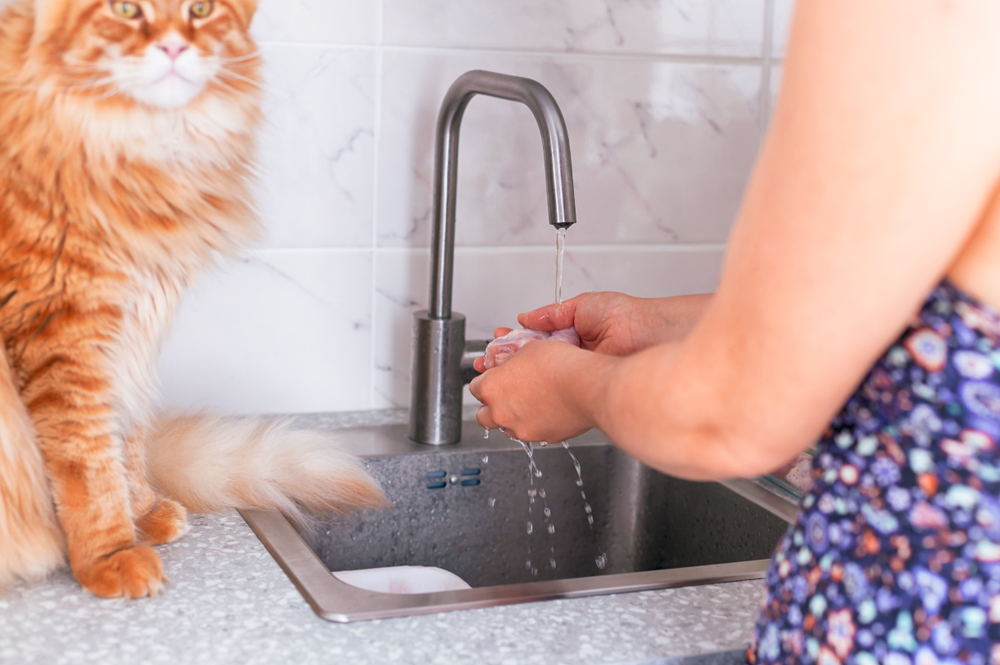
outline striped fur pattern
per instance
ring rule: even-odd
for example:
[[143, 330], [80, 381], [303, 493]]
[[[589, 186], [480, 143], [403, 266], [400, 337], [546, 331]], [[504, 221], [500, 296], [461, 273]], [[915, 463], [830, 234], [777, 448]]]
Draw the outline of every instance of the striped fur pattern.
[[[184, 533], [186, 509], [211, 510], [226, 506], [280, 507], [296, 514], [296, 500], [317, 509], [382, 504], [384, 497], [357, 464], [330, 443], [274, 423], [195, 416], [156, 418], [151, 413], [156, 352], [183, 291], [217, 254], [230, 255], [257, 236], [258, 228], [250, 203], [255, 131], [259, 123], [259, 55], [247, 30], [256, 7], [254, 0], [15, 0], [0, 15], [0, 334], [5, 346], [0, 351], [0, 586], [14, 578], [40, 576], [67, 559], [83, 587], [100, 596], [153, 596], [166, 578], [153, 547]], [[294, 454], [277, 454], [284, 445]]]

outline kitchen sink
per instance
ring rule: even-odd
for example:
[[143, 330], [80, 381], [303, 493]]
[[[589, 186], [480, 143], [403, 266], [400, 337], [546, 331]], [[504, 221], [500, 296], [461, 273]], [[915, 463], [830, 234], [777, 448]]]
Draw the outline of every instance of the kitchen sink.
[[[650, 469], [613, 446], [596, 430], [563, 445], [533, 446], [531, 459], [524, 447], [494, 430], [487, 439], [473, 423], [466, 423], [464, 439], [455, 446], [433, 447], [409, 442], [404, 426], [365, 427], [338, 432], [346, 448], [363, 457], [367, 469], [381, 483], [394, 507], [390, 510], [319, 516], [319, 526], [298, 531], [279, 513], [244, 509], [241, 513], [316, 612], [325, 619], [343, 622], [542, 600], [761, 578], [773, 549], [795, 515], [795, 500], [751, 479], [709, 483], [680, 480]], [[341, 582], [331, 572], [396, 566], [430, 566], [447, 570], [463, 579], [472, 588], [430, 593], [401, 594], [369, 591]]]

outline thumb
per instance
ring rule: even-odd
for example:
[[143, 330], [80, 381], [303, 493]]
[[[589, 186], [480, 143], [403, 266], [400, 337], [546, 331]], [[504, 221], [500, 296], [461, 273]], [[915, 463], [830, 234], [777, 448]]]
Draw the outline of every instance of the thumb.
[[579, 296], [559, 304], [552, 304], [518, 315], [518, 321], [523, 327], [546, 332], [573, 327], [578, 300]]

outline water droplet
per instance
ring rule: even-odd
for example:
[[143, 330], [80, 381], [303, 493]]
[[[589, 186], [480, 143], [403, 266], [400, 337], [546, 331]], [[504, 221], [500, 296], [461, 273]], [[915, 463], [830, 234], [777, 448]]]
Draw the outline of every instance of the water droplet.
[[550, 558], [549, 561], [551, 568], [554, 569], [557, 567], [556, 561], [554, 558]]
[[592, 526], [594, 523], [594, 519], [592, 515], [591, 515], [586, 519], [588, 519], [588, 523]]
[[458, 476], [453, 475], [453, 476], [450, 477], [450, 480], [451, 484], [455, 484], [459, 481]]
[[581, 478], [576, 481], [576, 485], [580, 487], [584, 486], [583, 485], [583, 482]]
[[528, 521], [527, 524], [527, 534], [529, 534], [529, 535], [533, 533], [533, 526], [532, 522]]
[[496, 498], [491, 496], [488, 500], [488, 504], [490, 508], [494, 507], [496, 503]]
[[489, 457], [487, 454], [483, 454], [481, 458], [483, 463], [485, 464], [488, 463], [489, 459]]
[[585, 503], [584, 507], [585, 513], [590, 514], [592, 513], [592, 509], [589, 504]]
[[533, 568], [531, 569], [532, 575], [537, 576], [538, 572], [537, 568]]
[[536, 468], [535, 472], [535, 476], [540, 478], [543, 475], [541, 471]]
[[547, 506], [543, 511], [545, 517], [550, 517], [551, 515], [551, 511]]
[[549, 534], [554, 534], [556, 530], [555, 526], [553, 524], [549, 524], [547, 529]]
[[527, 493], [529, 497], [535, 497], [537, 494], [537, 490], [533, 488], [527, 489]]
[[595, 563], [599, 569], [604, 570], [607, 564], [607, 558], [605, 553], [601, 553], [600, 555], [595, 558]]
[[586, 500], [586, 496], [585, 492], [581, 491], [581, 498], [584, 500]]
[[484, 439], [488, 439], [489, 437], [489, 432], [490, 432], [489, 428], [484, 428]]
[[529, 558], [527, 561], [526, 559], [526, 569], [530, 570], [531, 568], [531, 562]]
[[541, 488], [539, 491], [539, 496], [544, 499], [545, 497], [546, 499], [546, 494], [544, 488]]
[[541, 441], [540, 443], [539, 441], [539, 445], [544, 448], [545, 447], [549, 444], [545, 441]]

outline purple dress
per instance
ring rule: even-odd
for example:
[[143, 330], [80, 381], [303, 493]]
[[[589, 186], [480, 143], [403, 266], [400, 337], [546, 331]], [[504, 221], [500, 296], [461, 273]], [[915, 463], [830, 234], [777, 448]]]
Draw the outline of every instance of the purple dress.
[[767, 591], [748, 654], [749, 663], [791, 663], [921, 665], [936, 663], [1000, 664], [1000, 384], [1000, 312], [973, 299], [945, 280], [930, 296], [914, 321], [880, 358], [824, 434], [812, 464], [813, 487], [804, 497], [797, 518], [778, 546], [766, 577]]

